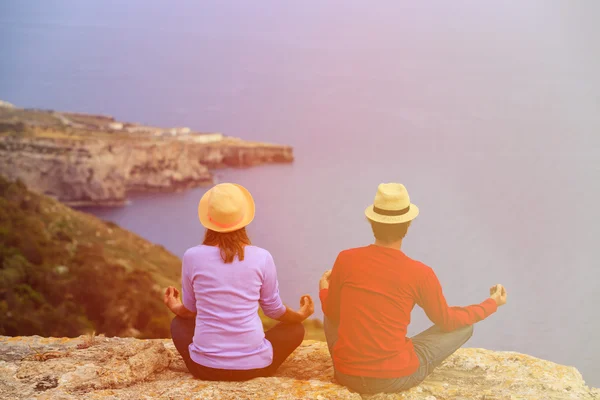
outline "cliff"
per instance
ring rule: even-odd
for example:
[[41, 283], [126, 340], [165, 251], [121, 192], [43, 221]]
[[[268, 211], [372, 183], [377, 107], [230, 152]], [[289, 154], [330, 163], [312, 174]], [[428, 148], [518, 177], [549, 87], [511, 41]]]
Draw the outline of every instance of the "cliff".
[[0, 337], [0, 398], [7, 399], [203, 399], [358, 399], [399, 399], [412, 400], [473, 399], [600, 399], [600, 390], [587, 387], [576, 369], [518, 353], [493, 351], [471, 348], [460, 349], [419, 386], [401, 394], [380, 394], [373, 396], [360, 396], [337, 384], [333, 378], [333, 371], [326, 344], [322, 342], [305, 341], [282, 366], [275, 377], [255, 379], [247, 382], [208, 382], [195, 379], [187, 372], [185, 365], [169, 340], [141, 340], [129, 338], [82, 337], [74, 339], [30, 337]]
[[119, 122], [108, 116], [66, 113], [51, 111], [22, 109], [0, 105], [0, 174], [11, 180], [19, 179], [36, 192], [52, 196], [69, 205], [78, 206], [88, 205], [115, 206], [124, 205], [128, 191], [174, 191], [214, 183], [210, 169], [226, 167], [246, 167], [266, 163], [281, 163], [294, 161], [292, 147], [250, 142], [216, 133], [193, 132], [188, 128], [172, 128], [164, 129], [136, 124]]

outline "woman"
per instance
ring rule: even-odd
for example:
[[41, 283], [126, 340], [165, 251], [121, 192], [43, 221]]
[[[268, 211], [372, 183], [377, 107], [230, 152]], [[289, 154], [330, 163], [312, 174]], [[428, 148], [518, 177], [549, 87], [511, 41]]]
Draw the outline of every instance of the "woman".
[[[172, 321], [171, 332], [173, 341], [191, 373], [199, 379], [208, 380], [239, 381], [271, 375], [300, 344], [304, 336], [304, 327], [300, 323], [314, 313], [314, 303], [309, 295], [302, 296], [300, 310], [296, 312], [283, 304], [280, 298], [275, 264], [271, 255], [267, 250], [251, 245], [245, 227], [254, 219], [255, 205], [251, 194], [242, 186], [229, 183], [224, 183], [215, 186], [204, 195], [199, 202], [198, 213], [201, 224], [207, 229], [203, 244], [188, 249], [183, 256], [182, 275], [182, 297], [174, 287], [167, 288], [164, 298], [165, 303], [176, 316]], [[259, 304], [266, 316], [282, 322], [264, 333], [258, 312]]]

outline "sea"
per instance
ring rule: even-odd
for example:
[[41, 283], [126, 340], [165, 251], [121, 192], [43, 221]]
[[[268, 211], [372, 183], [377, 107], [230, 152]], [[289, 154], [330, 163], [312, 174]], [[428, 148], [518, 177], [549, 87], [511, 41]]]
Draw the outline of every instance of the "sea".
[[[578, 368], [589, 385], [600, 387], [600, 72], [600, 1], [474, 1], [277, 1], [186, 0], [0, 1], [0, 98], [19, 106], [107, 114], [121, 120], [167, 127], [180, 126], [253, 140], [294, 146], [294, 163], [215, 171], [216, 181], [241, 183], [254, 194], [257, 212], [249, 231], [253, 243], [270, 250], [276, 263], [282, 298], [292, 307], [298, 306], [300, 295], [310, 294], [317, 304], [315, 317], [321, 318], [317, 281], [342, 249], [367, 245], [374, 241], [363, 211], [372, 202], [379, 183], [402, 182], [420, 211], [403, 244], [404, 253], [434, 268], [450, 305], [472, 305], [487, 299], [489, 287], [499, 282], [507, 288], [508, 303], [477, 326], [468, 346], [525, 353]], [[204, 232], [197, 219], [197, 203], [207, 187], [180, 192], [132, 195], [129, 206], [111, 209], [92, 208], [85, 210], [127, 228], [181, 257], [186, 249], [200, 243]], [[426, 329], [431, 323], [418, 305], [413, 312], [409, 336]]]

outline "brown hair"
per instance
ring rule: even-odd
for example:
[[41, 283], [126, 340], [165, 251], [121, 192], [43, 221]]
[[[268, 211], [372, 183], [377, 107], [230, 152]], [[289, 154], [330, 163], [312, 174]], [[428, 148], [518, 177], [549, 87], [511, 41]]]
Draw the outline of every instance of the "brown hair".
[[220, 251], [221, 257], [225, 263], [232, 263], [236, 255], [240, 261], [244, 260], [244, 245], [252, 245], [244, 227], [234, 231], [226, 233], [222, 233], [207, 229], [203, 243], [205, 245], [219, 247]]
[[373, 221], [369, 219], [375, 238], [383, 242], [388, 243], [394, 242], [404, 238], [411, 223], [411, 221], [406, 222], [397, 224], [386, 224]]

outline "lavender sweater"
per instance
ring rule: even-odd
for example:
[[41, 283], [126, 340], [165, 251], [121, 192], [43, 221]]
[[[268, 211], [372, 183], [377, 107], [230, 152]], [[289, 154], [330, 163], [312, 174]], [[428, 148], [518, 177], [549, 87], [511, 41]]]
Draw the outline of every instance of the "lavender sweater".
[[213, 368], [239, 370], [262, 368], [271, 365], [273, 354], [271, 343], [265, 338], [261, 321], [257, 313], [259, 305], [267, 316], [275, 319], [283, 315], [286, 309], [280, 298], [275, 264], [271, 255], [267, 250], [254, 246], [245, 246], [245, 256], [243, 262], [236, 259], [230, 264], [225, 264], [221, 259], [219, 249], [213, 246], [200, 245], [187, 250], [183, 256], [182, 277], [182, 300], [185, 308], [197, 313], [194, 337], [189, 347], [191, 359], [201, 365]]

